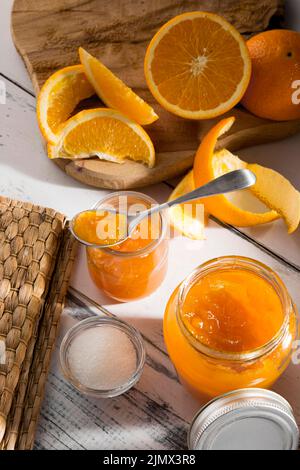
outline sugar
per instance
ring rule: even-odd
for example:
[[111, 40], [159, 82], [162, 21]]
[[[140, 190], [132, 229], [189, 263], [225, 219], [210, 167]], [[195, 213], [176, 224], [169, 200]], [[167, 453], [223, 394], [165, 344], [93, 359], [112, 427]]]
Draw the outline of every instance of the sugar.
[[103, 326], [90, 328], [77, 335], [72, 341], [68, 349], [68, 357], [69, 365], [72, 375], [83, 385], [90, 388], [98, 390], [113, 389], [125, 384], [135, 372], [137, 363], [136, 352], [135, 347], [126, 333], [112, 326], [104, 325]]

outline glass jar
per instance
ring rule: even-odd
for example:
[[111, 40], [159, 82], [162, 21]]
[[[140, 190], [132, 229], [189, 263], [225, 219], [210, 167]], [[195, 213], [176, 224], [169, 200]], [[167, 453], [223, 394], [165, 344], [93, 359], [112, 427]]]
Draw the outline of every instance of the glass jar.
[[[151, 219], [145, 219], [145, 226], [134, 236], [114, 247], [96, 248], [86, 247], [88, 268], [91, 276], [96, 285], [112, 298], [124, 302], [141, 298], [147, 296], [156, 290], [161, 284], [167, 272], [168, 252], [168, 241], [166, 237], [167, 221], [164, 214], [154, 214]], [[109, 207], [133, 215], [158, 203], [146, 194], [130, 191], [123, 191], [110, 194], [99, 202], [93, 209], [101, 210]]]
[[[136, 384], [140, 378], [143, 371], [146, 353], [141, 335], [136, 329], [119, 319], [115, 318], [107, 318], [91, 317], [83, 320], [76, 324], [67, 332], [62, 341], [60, 348], [60, 364], [65, 378], [78, 390], [84, 394], [98, 398], [113, 398], [126, 392]], [[115, 344], [116, 341], [115, 332], [120, 332], [124, 334], [132, 344], [135, 356], [135, 366], [131, 373], [123, 382], [113, 386], [108, 387], [106, 382], [101, 384], [101, 388], [90, 387], [84, 384], [76, 375], [72, 369], [70, 357], [72, 344], [87, 331], [103, 330], [103, 328], [110, 329], [111, 344]], [[101, 368], [91, 362], [102, 361], [94, 352], [87, 356], [90, 343], [85, 343], [83, 348], [82, 341], [80, 351], [81, 361], [85, 361], [89, 357], [89, 361], [94, 374], [100, 374], [101, 380], [106, 380], [101, 373]], [[111, 375], [116, 370], [121, 367], [119, 363], [117, 364], [110, 360]]]
[[[248, 258], [235, 256], [217, 258], [207, 262], [200, 266], [193, 272], [175, 289], [168, 302], [164, 318], [164, 337], [168, 352], [182, 382], [200, 401], [207, 400], [235, 389], [254, 387], [269, 388], [283, 372], [290, 362], [293, 342], [297, 336], [298, 330], [296, 309], [285, 286], [276, 273], [266, 266], [259, 262]], [[183, 313], [191, 288], [211, 273], [222, 273], [235, 269], [254, 274], [267, 282], [268, 288], [274, 289], [282, 307], [282, 320], [276, 334], [264, 344], [252, 350], [240, 351], [230, 351], [218, 350], [208, 346], [191, 332], [183, 318]], [[247, 291], [247, 286], [243, 288]]]

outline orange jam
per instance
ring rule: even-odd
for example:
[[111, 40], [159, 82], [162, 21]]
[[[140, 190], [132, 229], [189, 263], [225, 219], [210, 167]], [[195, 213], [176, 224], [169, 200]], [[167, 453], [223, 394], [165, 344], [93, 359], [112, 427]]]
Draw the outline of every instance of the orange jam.
[[127, 223], [126, 216], [122, 214], [101, 210], [90, 210], [79, 213], [76, 217], [73, 226], [73, 230], [76, 236], [81, 240], [91, 244], [106, 245], [111, 245], [126, 237], [127, 231]]
[[[167, 269], [168, 247], [168, 243], [164, 236], [165, 230], [165, 220], [158, 214], [150, 220], [145, 219], [136, 228], [131, 236], [119, 244], [112, 247], [97, 248], [87, 247], [87, 256], [88, 268], [91, 276], [96, 285], [112, 298], [123, 302], [133, 300], [144, 297], [150, 294], [158, 288], [164, 279]], [[143, 194], [137, 193], [129, 193], [134, 195], [134, 199], [131, 201], [133, 205], [135, 200], [147, 202], [147, 207], [149, 207], [149, 198]]]
[[174, 291], [167, 305], [164, 320], [164, 337], [170, 357], [182, 381], [194, 395], [203, 400], [216, 396], [235, 389], [250, 387], [269, 388], [286, 368], [290, 360], [292, 343], [297, 334], [296, 314], [286, 288], [276, 274], [262, 264], [248, 258], [224, 257], [206, 263], [199, 268]]
[[284, 315], [282, 305], [277, 293], [268, 281], [252, 272], [239, 269], [229, 271], [211, 272], [199, 280], [190, 288], [182, 309], [181, 318], [187, 329], [193, 336], [203, 344], [218, 351], [235, 352], [243, 352], [261, 347], [273, 338], [279, 330], [283, 322]]

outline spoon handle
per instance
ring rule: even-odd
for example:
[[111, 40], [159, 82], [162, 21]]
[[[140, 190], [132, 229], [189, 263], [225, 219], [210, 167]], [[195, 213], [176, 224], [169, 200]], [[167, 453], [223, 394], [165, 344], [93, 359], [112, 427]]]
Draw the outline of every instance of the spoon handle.
[[255, 184], [256, 180], [254, 173], [247, 169], [239, 169], [227, 173], [192, 191], [178, 198], [153, 207], [147, 210], [142, 212], [129, 223], [129, 233], [146, 217], [178, 204], [190, 201], [196, 200], [214, 195], [226, 193], [247, 188]]
[[256, 178], [253, 172], [247, 169], [239, 169], [227, 173], [192, 191], [178, 198], [168, 202], [166, 207], [171, 207], [178, 204], [185, 202], [196, 200], [201, 198], [208, 197], [213, 195], [222, 194], [230, 192], [247, 188], [255, 184]]

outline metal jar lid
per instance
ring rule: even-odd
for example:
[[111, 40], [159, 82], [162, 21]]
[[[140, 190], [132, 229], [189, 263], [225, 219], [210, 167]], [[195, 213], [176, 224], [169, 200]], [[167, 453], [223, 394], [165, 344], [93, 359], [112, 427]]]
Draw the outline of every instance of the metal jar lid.
[[292, 450], [298, 448], [299, 432], [290, 404], [282, 397], [276, 393], [265, 389], [252, 388], [233, 391], [216, 398], [200, 409], [194, 418], [188, 436], [188, 447], [192, 450]]

